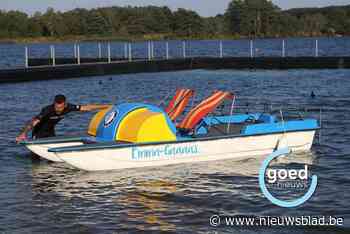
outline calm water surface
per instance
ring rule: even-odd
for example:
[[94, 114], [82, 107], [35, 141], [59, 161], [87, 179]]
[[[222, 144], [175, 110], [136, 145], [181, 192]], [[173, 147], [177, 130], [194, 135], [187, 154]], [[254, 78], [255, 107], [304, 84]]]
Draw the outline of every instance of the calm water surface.
[[[0, 85], [0, 187], [0, 232], [15, 233], [119, 233], [143, 231], [190, 233], [196, 232], [205, 233], [303, 233], [350, 233], [350, 145], [350, 70], [327, 70], [249, 71], [221, 70], [215, 71], [195, 70], [193, 71], [123, 75], [114, 76], [9, 84]], [[275, 207], [260, 193], [257, 174], [262, 159], [252, 158], [240, 161], [221, 161], [208, 163], [180, 165], [148, 169], [126, 170], [114, 172], [89, 173], [76, 170], [65, 165], [33, 161], [25, 148], [15, 145], [13, 141], [23, 124], [39, 111], [43, 105], [49, 104], [53, 96], [58, 93], [65, 93], [71, 102], [79, 104], [139, 101], [153, 103], [157, 103], [170, 93], [174, 93], [177, 87], [189, 87], [197, 90], [198, 98], [206, 97], [212, 90], [219, 89], [232, 90], [238, 95], [238, 101], [255, 103], [265, 101], [278, 105], [291, 104], [323, 108], [323, 126], [321, 144], [316, 142], [311, 152], [292, 156], [285, 162], [298, 165], [307, 163], [318, 177], [319, 185], [313, 197], [301, 207], [290, 209]], [[278, 216], [295, 215], [331, 215], [345, 217], [345, 227], [323, 230], [319, 228], [303, 228], [261, 229], [229, 227], [212, 228], [209, 224], [209, 217], [216, 214], [225, 215], [273, 215]], [[57, 132], [61, 135], [72, 135], [85, 133], [91, 113], [72, 114], [59, 124]], [[309, 98], [312, 90], [317, 94], [316, 99]]]

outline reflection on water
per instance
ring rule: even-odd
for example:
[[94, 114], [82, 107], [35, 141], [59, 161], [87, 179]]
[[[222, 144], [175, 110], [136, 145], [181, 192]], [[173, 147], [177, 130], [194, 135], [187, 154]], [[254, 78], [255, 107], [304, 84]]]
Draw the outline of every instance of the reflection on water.
[[[89, 218], [100, 219], [102, 214], [109, 219], [118, 219], [127, 220], [127, 224], [120, 223], [120, 229], [127, 229], [131, 225], [137, 230], [152, 230], [152, 228], [163, 231], [177, 231], [181, 217], [172, 217], [174, 212], [186, 215], [193, 216], [193, 210], [199, 210], [197, 202], [210, 197], [232, 194], [239, 196], [242, 191], [247, 190], [246, 197], [265, 199], [261, 195], [257, 182], [257, 174], [263, 158], [251, 158], [243, 160], [230, 160], [193, 164], [183, 164], [158, 168], [148, 168], [107, 172], [98, 172], [92, 173], [79, 171], [69, 167], [65, 164], [48, 163], [43, 161], [33, 165], [31, 173], [31, 184], [33, 193], [44, 198], [53, 194], [61, 199], [72, 201], [78, 200], [82, 203], [88, 203], [101, 204], [102, 211], [95, 208], [93, 218], [89, 209]], [[279, 163], [292, 163], [313, 165], [316, 157], [311, 153], [306, 153], [289, 155], [279, 159]], [[200, 206], [215, 208], [215, 203], [209, 200]], [[50, 207], [50, 201], [45, 200], [45, 206]], [[83, 212], [79, 214], [83, 217], [87, 215]], [[57, 204], [57, 199], [52, 201]]]

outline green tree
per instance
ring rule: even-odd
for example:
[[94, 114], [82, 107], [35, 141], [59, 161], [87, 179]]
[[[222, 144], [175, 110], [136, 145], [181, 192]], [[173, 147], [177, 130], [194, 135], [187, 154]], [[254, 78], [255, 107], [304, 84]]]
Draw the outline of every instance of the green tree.
[[180, 8], [173, 14], [173, 29], [175, 34], [180, 36], [191, 37], [195, 37], [201, 35], [203, 30], [204, 24], [203, 18], [200, 17], [196, 12]]
[[229, 30], [231, 33], [235, 33], [248, 36], [254, 36], [256, 37], [270, 35], [274, 33], [271, 25], [275, 20], [276, 17], [278, 17], [281, 10], [270, 1], [266, 0], [234, 0], [230, 2], [230, 3], [225, 15], [227, 19]]
[[350, 6], [334, 6], [322, 8], [305, 8], [282, 11], [269, 0], [232, 0], [229, 4], [225, 14], [212, 17], [202, 17], [193, 11], [184, 9], [172, 11], [167, 7], [148, 6], [144, 7], [107, 7], [89, 10], [78, 8], [70, 11], [62, 12], [56, 11], [49, 7], [45, 13], [36, 13], [31, 17], [19, 11], [0, 11], [0, 38], [36, 37], [43, 36], [57, 37], [70, 36], [117, 36], [138, 38], [153, 37], [176, 37], [197, 38], [201, 37], [212, 38], [217, 38], [227, 34], [246, 37], [269, 37], [292, 36], [332, 35], [339, 34], [350, 35]]
[[98, 9], [94, 9], [90, 11], [87, 20], [87, 33], [90, 35], [110, 35], [112, 30], [112, 29], [111, 25], [108, 24], [108, 20], [103, 16], [102, 11], [101, 11]]
[[28, 33], [28, 17], [26, 14], [19, 11], [10, 11], [8, 12], [2, 12], [1, 16], [2, 15], [0, 24], [1, 30], [2, 31], [0, 34], [4, 37], [12, 37], [10, 38], [21, 37], [26, 36]]

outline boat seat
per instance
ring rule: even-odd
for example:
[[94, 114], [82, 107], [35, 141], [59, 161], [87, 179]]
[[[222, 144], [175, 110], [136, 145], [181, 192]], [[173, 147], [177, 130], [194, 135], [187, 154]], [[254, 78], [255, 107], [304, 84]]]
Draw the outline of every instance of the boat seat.
[[213, 136], [232, 135], [239, 135], [241, 134], [243, 129], [245, 128], [247, 124], [245, 123], [234, 123], [230, 124], [229, 131], [227, 131], [228, 129], [228, 124], [226, 123], [222, 124], [217, 124], [209, 126], [208, 125], [207, 131], [209, 132], [205, 135], [208, 136]]
[[228, 92], [219, 91], [215, 91], [213, 94], [204, 100], [190, 111], [185, 117], [180, 124], [177, 125], [177, 128], [182, 132], [190, 132], [194, 130], [195, 128], [202, 120], [204, 118], [210, 113], [212, 112], [220, 105], [226, 100], [234, 100], [234, 95]]
[[178, 89], [176, 92], [175, 96], [173, 98], [170, 102], [168, 106], [165, 110], [171, 120], [174, 121], [183, 113], [187, 105], [190, 100], [194, 95], [194, 90], [188, 89]]

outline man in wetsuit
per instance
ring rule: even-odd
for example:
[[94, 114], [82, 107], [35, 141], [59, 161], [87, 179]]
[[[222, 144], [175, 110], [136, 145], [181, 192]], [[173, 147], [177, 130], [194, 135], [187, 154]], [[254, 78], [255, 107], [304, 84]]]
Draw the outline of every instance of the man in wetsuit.
[[40, 114], [36, 116], [25, 126], [21, 132], [17, 138], [16, 136], [16, 142], [18, 143], [27, 139], [27, 135], [31, 130], [33, 139], [51, 137], [55, 136], [55, 127], [57, 123], [63, 119], [65, 115], [71, 112], [77, 111], [81, 112], [85, 112], [105, 109], [110, 107], [110, 105], [74, 105], [66, 102], [66, 97], [63, 95], [56, 95], [54, 101], [54, 103], [50, 105], [45, 107], [41, 110]]

